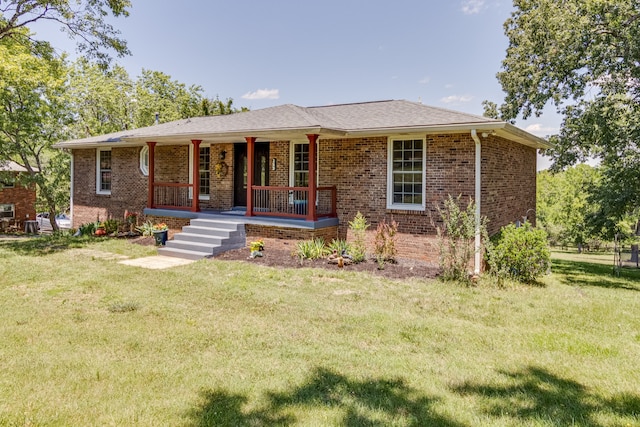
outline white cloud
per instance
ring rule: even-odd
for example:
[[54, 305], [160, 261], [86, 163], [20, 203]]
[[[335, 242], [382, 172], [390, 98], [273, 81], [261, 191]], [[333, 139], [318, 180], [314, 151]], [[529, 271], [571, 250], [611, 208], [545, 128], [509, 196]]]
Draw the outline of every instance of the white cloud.
[[545, 126], [541, 124], [537, 123], [533, 124], [527, 126], [524, 130], [537, 136], [543, 137], [549, 135], [558, 133], [560, 129], [550, 126]]
[[464, 0], [462, 3], [462, 7], [461, 9], [463, 13], [469, 15], [476, 14], [480, 13], [481, 10], [485, 8], [485, 0]]
[[454, 87], [454, 84], [448, 83], [447, 85], [446, 83], [444, 87], [447, 89], [450, 89]]
[[253, 92], [248, 92], [241, 97], [244, 99], [252, 100], [273, 99], [279, 99], [279, 89], [260, 89]]
[[446, 104], [450, 104], [455, 105], [465, 103], [467, 103], [474, 99], [474, 97], [469, 95], [452, 95], [440, 99], [440, 101]]
[[428, 84], [430, 81], [430, 77], [428, 76], [426, 76], [419, 80], [420, 85], [421, 84]]

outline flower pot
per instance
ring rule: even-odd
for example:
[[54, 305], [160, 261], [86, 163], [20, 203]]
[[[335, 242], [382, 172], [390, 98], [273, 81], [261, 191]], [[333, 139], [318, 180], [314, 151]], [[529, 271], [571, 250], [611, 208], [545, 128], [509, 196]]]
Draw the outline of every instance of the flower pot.
[[160, 230], [158, 231], [153, 231], [155, 242], [157, 246], [165, 245], [168, 238], [168, 230]]

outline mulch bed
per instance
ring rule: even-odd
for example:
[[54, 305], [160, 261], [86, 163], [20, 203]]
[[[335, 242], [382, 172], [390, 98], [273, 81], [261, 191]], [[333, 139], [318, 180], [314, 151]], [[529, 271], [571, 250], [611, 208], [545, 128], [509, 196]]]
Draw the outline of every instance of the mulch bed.
[[[281, 268], [315, 268], [331, 270], [340, 270], [336, 264], [330, 264], [327, 259], [309, 260], [302, 261], [298, 258], [291, 255], [295, 248], [295, 243], [276, 239], [262, 239], [266, 242], [263, 257], [249, 258], [250, 252], [249, 247], [227, 251], [212, 258], [221, 261], [240, 261], [272, 267]], [[440, 274], [439, 266], [422, 261], [412, 259], [398, 258], [395, 263], [385, 263], [384, 269], [379, 269], [376, 261], [372, 259], [364, 262], [344, 266], [342, 270], [349, 271], [368, 272], [378, 276], [393, 279], [404, 279], [417, 277], [422, 278], [435, 278]], [[155, 245], [154, 237], [138, 237], [128, 240], [132, 243], [142, 245]]]
[[[340, 270], [336, 264], [330, 264], [326, 259], [310, 260], [305, 260], [301, 262], [300, 259], [291, 255], [291, 250], [272, 248], [266, 247], [263, 257], [249, 258], [250, 250], [246, 248], [228, 251], [217, 256], [213, 259], [229, 261], [227, 260], [242, 261], [271, 267], [288, 268], [318, 268], [330, 270]], [[343, 266], [343, 270], [348, 271], [368, 272], [375, 275], [392, 279], [403, 279], [416, 277], [429, 278], [434, 278], [438, 276], [439, 272], [439, 267], [420, 261], [408, 259], [398, 259], [396, 263], [385, 263], [384, 269], [380, 270], [375, 260], [370, 260], [355, 264]]]

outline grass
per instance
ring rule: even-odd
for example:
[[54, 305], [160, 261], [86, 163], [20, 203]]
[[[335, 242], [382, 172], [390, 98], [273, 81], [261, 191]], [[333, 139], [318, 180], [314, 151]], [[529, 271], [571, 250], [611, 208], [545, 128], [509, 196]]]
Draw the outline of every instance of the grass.
[[471, 288], [421, 279], [399, 282], [344, 270], [274, 269], [238, 262], [202, 261], [168, 270], [146, 270], [117, 263], [121, 256], [137, 257], [152, 254], [156, 250], [113, 240], [50, 239], [0, 242], [0, 425], [259, 426], [263, 425], [426, 426], [631, 426], [640, 424], [640, 281], [637, 272], [626, 272], [618, 278], [611, 276], [609, 266], [555, 252], [553, 273], [538, 287], [519, 286], [503, 289], [486, 286]]

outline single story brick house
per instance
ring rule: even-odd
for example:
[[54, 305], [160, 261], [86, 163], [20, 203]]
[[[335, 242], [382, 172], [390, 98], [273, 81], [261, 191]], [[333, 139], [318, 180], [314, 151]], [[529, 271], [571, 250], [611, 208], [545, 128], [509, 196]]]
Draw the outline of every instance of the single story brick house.
[[4, 230], [11, 226], [20, 229], [24, 220], [31, 219], [35, 219], [36, 213], [35, 209], [36, 197], [35, 185], [24, 185], [20, 184], [19, 175], [28, 172], [25, 168], [12, 161], [0, 161], [0, 229]]
[[383, 218], [399, 222], [399, 254], [434, 260], [434, 220], [438, 219], [437, 207], [449, 194], [479, 201], [482, 216], [488, 216], [490, 233], [527, 215], [532, 221], [536, 200], [536, 151], [549, 145], [546, 141], [502, 121], [401, 100], [390, 100], [315, 107], [284, 105], [228, 115], [191, 118], [138, 129], [58, 143], [57, 147], [70, 150], [72, 155], [72, 198], [71, 203], [73, 226], [109, 217], [122, 218], [125, 210], [143, 212], [146, 217], [164, 221], [174, 228], [182, 227], [197, 219], [225, 216], [243, 224], [247, 237], [273, 237], [287, 239], [306, 239], [319, 236], [327, 240], [348, 235], [348, 223], [360, 210], [372, 225], [370, 234]]

